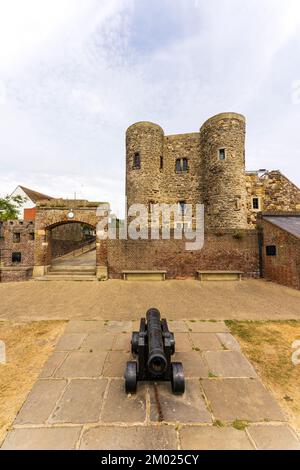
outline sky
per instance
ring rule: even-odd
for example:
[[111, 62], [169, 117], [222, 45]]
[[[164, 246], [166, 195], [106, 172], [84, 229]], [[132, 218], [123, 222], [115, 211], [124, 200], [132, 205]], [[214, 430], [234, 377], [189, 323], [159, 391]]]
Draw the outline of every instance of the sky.
[[215, 114], [232, 111], [244, 114], [247, 119], [246, 170], [279, 169], [300, 187], [300, 1], [294, 0], [84, 0], [0, 0], [0, 196], [10, 193], [20, 184], [56, 197], [77, 198], [111, 202], [113, 211], [121, 216], [124, 205], [125, 177], [125, 130], [134, 122], [144, 120], [156, 122], [164, 128], [165, 134], [172, 134], [198, 131], [204, 121]]

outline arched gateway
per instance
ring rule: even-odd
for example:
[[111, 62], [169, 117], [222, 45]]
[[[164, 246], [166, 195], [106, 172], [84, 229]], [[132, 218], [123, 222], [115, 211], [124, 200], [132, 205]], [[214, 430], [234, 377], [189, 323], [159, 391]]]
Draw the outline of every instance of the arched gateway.
[[98, 208], [102, 209], [109, 208], [108, 203], [92, 202], [85, 200], [51, 199], [53, 200], [41, 201], [37, 203], [36, 211], [35, 232], [34, 259], [34, 265], [33, 276], [36, 277], [44, 276], [51, 265], [52, 257], [52, 245], [51, 241], [53, 229], [66, 224], [76, 224], [88, 227], [94, 231], [95, 236], [96, 256], [96, 274], [98, 279], [103, 280], [107, 280], [107, 245], [106, 240], [100, 240], [97, 235], [97, 225], [100, 219]]

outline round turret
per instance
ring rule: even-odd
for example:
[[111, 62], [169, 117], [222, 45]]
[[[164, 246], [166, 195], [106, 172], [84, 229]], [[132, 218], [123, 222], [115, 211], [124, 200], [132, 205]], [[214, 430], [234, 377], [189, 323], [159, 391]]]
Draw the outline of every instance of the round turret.
[[126, 136], [126, 186], [127, 208], [133, 204], [137, 203], [146, 204], [150, 202], [159, 202], [160, 194], [160, 182], [161, 174], [160, 170], [161, 160], [163, 156], [163, 150], [164, 134], [163, 130], [159, 125], [149, 122], [139, 122], [132, 125], [127, 129]]
[[246, 204], [245, 167], [245, 117], [239, 114], [233, 113], [222, 113], [211, 118], [203, 124], [200, 130], [200, 149], [202, 155], [203, 177], [203, 198], [205, 206], [205, 224], [207, 229], [212, 231], [216, 230], [243, 229], [247, 227]]

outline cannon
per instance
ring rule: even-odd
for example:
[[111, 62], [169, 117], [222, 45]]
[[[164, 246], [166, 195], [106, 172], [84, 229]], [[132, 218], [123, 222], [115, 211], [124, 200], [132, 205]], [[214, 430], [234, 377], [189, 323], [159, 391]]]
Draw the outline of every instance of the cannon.
[[131, 346], [131, 351], [133, 355], [137, 356], [137, 361], [131, 361], [127, 362], [124, 376], [125, 380], [125, 389], [126, 393], [135, 393], [137, 388], [137, 381], [170, 381], [172, 386], [173, 393], [178, 394], [184, 393], [185, 387], [183, 368], [182, 363], [178, 362], [171, 362], [171, 357], [175, 352], [175, 343], [174, 334], [169, 331], [166, 319], [161, 319], [159, 310], [155, 308], [150, 308], [146, 314], [146, 318], [141, 318], [140, 323], [140, 330], [132, 333]]

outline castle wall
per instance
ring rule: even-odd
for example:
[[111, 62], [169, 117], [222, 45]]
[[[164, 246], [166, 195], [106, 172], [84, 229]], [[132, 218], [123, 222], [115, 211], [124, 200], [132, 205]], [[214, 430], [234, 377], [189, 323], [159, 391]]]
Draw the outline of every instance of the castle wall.
[[259, 262], [257, 232], [253, 230], [240, 231], [238, 236], [233, 232], [206, 235], [203, 249], [198, 251], [186, 251], [184, 240], [144, 240], [108, 240], [108, 269], [110, 278], [122, 278], [122, 270], [166, 270], [168, 279], [195, 278], [196, 270], [238, 270], [244, 272], [246, 277], [259, 277]]
[[258, 197], [260, 201], [260, 211], [281, 211], [288, 212], [300, 210], [300, 189], [290, 181], [279, 171], [271, 171], [259, 176], [257, 172], [246, 173], [247, 206], [247, 221], [249, 228], [255, 227], [257, 218], [258, 211], [253, 210], [252, 205], [252, 197]]

